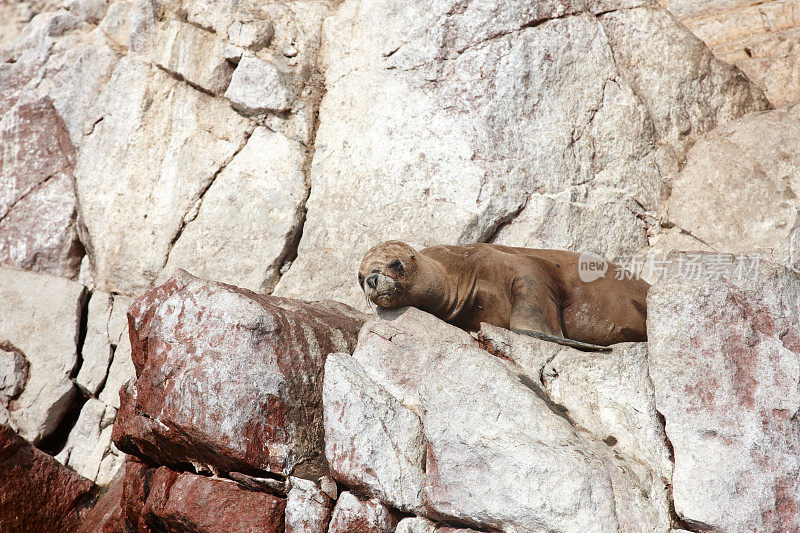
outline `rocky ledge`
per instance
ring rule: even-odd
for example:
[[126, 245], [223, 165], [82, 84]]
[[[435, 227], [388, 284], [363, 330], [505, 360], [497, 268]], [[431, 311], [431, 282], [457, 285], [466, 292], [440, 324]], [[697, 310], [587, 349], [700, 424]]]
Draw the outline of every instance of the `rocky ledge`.
[[[14, 507], [17, 523], [38, 523], [57, 531], [80, 525], [87, 531], [263, 531], [310, 532], [559, 531], [761, 531], [800, 528], [797, 412], [800, 407], [800, 281], [794, 271], [764, 263], [752, 279], [667, 280], [654, 285], [649, 295], [648, 342], [617, 345], [610, 354], [586, 353], [487, 326], [471, 335], [413, 307], [367, 315], [332, 301], [308, 302], [260, 295], [226, 284], [201, 280], [182, 271], [133, 302], [127, 314], [135, 376], [121, 392], [121, 406], [113, 430], [114, 443], [127, 457], [126, 465], [100, 497], [93, 485], [3, 428], [0, 461], [4, 514]], [[55, 505], [24, 505], [26, 488], [48, 485], [42, 499]]]

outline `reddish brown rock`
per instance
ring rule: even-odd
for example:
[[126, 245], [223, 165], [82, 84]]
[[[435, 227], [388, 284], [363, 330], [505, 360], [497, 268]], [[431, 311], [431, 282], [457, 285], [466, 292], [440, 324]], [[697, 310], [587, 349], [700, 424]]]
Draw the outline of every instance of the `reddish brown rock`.
[[321, 395], [323, 364], [328, 353], [339, 351], [352, 352], [364, 315], [337, 302], [306, 302], [260, 295], [225, 284], [202, 281], [179, 269], [168, 282], [146, 293], [131, 305], [129, 316], [132, 356], [137, 378], [135, 386], [121, 392], [122, 405], [114, 431], [114, 441], [121, 450], [165, 465], [192, 464], [199, 470], [261, 474], [271, 472], [280, 474], [319, 475], [325, 472]]
[[123, 524], [122, 503], [124, 490], [124, 475], [121, 471], [109, 487], [100, 497], [94, 506], [81, 518], [77, 533], [117, 533], [123, 531]]
[[149, 484], [149, 478], [155, 470], [149, 468], [143, 463], [128, 456], [124, 469], [122, 507], [122, 518], [125, 532], [148, 531], [143, 518], [142, 513], [147, 495], [147, 488]]
[[124, 532], [174, 531], [214, 533], [236, 533], [246, 531], [264, 533], [283, 532], [286, 500], [265, 492], [251, 491], [230, 480], [177, 472], [165, 467], [152, 468], [134, 460], [126, 464], [123, 501]]
[[[65, 125], [49, 99], [19, 104], [14, 98], [0, 99], [0, 201], [0, 263], [64, 277], [72, 278], [78, 274], [83, 249], [79, 242], [75, 225], [77, 209], [77, 203], [72, 172], [75, 162], [75, 152]], [[7, 86], [0, 83], [0, 91]]]
[[398, 516], [376, 499], [362, 500], [350, 492], [343, 492], [335, 506], [329, 527], [328, 533], [393, 533], [398, 525]]
[[65, 467], [46, 454], [38, 450], [18, 435], [9, 426], [0, 426], [0, 528], [3, 532], [44, 531], [51, 532], [74, 531], [79, 521], [79, 516], [93, 488], [93, 483]]

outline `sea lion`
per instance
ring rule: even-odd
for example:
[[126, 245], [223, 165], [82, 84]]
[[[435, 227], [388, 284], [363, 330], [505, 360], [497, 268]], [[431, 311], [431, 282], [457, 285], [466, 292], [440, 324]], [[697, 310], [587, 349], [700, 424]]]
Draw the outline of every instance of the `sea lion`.
[[388, 241], [374, 247], [366, 253], [359, 269], [358, 280], [368, 300], [383, 308], [415, 306], [467, 331], [479, 331], [481, 322], [583, 349], [601, 349], [614, 343], [646, 340], [646, 297], [650, 285], [636, 276], [615, 276], [619, 266], [604, 262], [606, 270], [583, 273], [579, 269], [580, 254], [563, 250], [517, 248], [492, 244], [440, 245], [418, 250], [401, 241]]

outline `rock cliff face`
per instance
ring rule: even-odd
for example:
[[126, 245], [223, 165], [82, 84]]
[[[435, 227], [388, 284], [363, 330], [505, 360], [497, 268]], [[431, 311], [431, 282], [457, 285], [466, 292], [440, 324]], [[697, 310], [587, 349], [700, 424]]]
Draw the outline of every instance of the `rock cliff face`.
[[698, 2], [683, 0], [658, 0], [662, 5], [668, 9], [709, 46], [717, 57], [742, 69], [749, 78], [764, 90], [770, 101], [777, 106], [797, 103], [800, 99], [798, 55], [800, 51], [800, 8], [796, 2], [784, 0], [713, 0]]
[[[341, 0], [258, 1], [136, 0], [0, 1], [0, 470], [10, 492], [0, 492], [0, 529], [17, 530], [26, 522], [48, 530], [125, 531], [554, 531], [764, 531], [797, 528], [798, 303], [800, 175], [796, 4], [786, 1], [555, 0], [544, 2]], [[490, 327], [472, 336], [411, 308], [374, 317], [355, 281], [356, 267], [366, 249], [390, 237], [420, 246], [478, 241], [593, 252], [630, 266], [631, 258], [651, 258], [651, 290], [648, 344], [621, 345], [603, 357], [562, 348]]]

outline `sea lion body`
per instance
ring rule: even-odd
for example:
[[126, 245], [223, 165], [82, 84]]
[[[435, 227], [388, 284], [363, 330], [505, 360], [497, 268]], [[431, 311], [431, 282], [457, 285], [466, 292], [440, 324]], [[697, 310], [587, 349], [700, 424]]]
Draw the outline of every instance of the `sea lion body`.
[[646, 340], [646, 296], [650, 285], [640, 279], [617, 279], [615, 273], [619, 266], [609, 263], [605, 275], [593, 281], [582, 281], [579, 271], [579, 254], [570, 251], [520, 248], [481, 243], [465, 245], [439, 245], [417, 251], [400, 241], [388, 241], [377, 246], [366, 254], [359, 271], [359, 280], [369, 299], [381, 307], [415, 306], [468, 331], [478, 331], [481, 322], [513, 330], [539, 332], [580, 342], [604, 346], [616, 343]]

